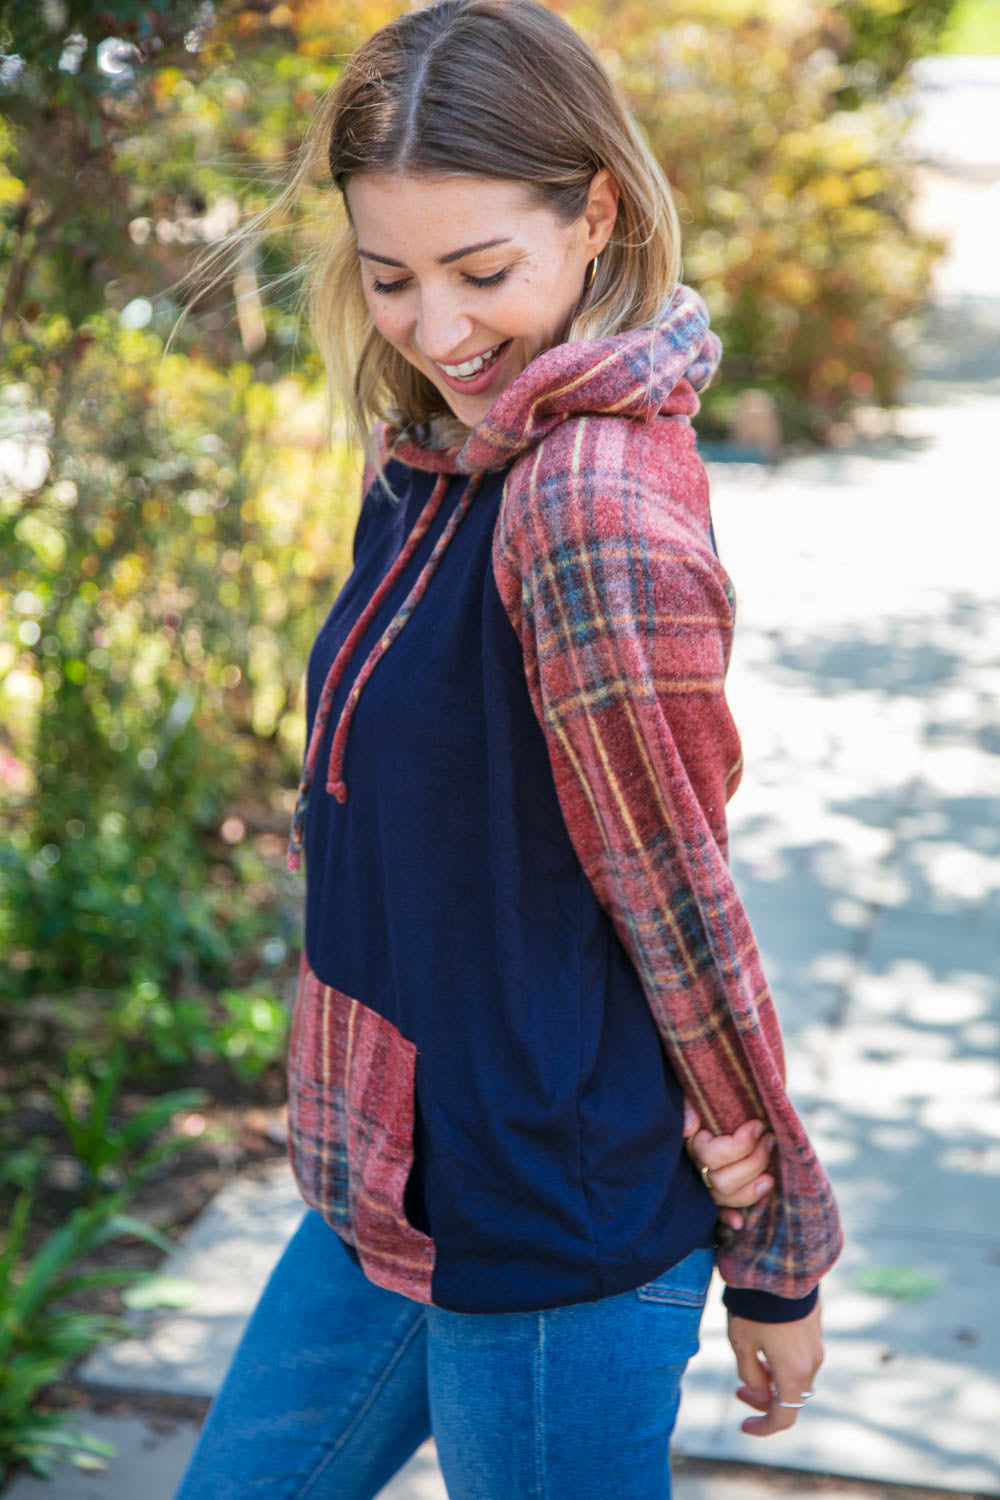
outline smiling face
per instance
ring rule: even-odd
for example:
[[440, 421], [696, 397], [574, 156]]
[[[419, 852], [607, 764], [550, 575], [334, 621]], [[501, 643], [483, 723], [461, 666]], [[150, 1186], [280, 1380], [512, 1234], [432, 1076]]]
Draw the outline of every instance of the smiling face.
[[348, 182], [345, 195], [357, 239], [365, 298], [374, 323], [383, 337], [434, 384], [460, 422], [474, 428], [500, 394], [541, 351], [562, 341], [581, 298], [588, 263], [605, 248], [615, 222], [619, 190], [607, 171], [595, 173], [584, 212], [569, 225], [539, 203], [522, 183], [471, 177], [437, 177], [401, 173], [357, 175]]

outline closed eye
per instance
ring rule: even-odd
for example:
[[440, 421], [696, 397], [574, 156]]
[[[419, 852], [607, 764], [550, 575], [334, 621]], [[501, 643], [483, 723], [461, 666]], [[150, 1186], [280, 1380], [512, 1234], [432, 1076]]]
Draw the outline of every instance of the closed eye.
[[477, 277], [467, 274], [466, 279], [473, 285], [480, 287], [488, 287], [497, 285], [507, 277], [509, 268], [503, 268], [498, 272], [490, 276], [484, 277]]
[[[509, 267], [505, 267], [495, 274], [485, 277], [477, 277], [464, 272], [465, 279], [469, 284], [481, 288], [485, 288], [498, 285], [509, 275]], [[409, 285], [409, 278], [405, 278], [392, 282], [382, 282], [376, 279], [373, 283], [373, 290], [380, 294], [390, 294], [402, 291]]]

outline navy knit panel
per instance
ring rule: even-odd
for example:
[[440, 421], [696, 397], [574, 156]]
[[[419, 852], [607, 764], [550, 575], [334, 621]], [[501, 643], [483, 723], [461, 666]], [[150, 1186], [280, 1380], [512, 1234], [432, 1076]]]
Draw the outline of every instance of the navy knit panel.
[[[340, 682], [319, 758], [306, 818], [306, 956], [317, 977], [385, 1016], [417, 1047], [415, 1161], [406, 1197], [407, 1214], [436, 1244], [432, 1301], [457, 1311], [514, 1311], [586, 1301], [637, 1287], [711, 1239], [716, 1213], [682, 1146], [682, 1100], [634, 968], [575, 855], [559, 806], [546, 744], [528, 694], [520, 645], [493, 581], [491, 548], [504, 474], [488, 475], [410, 619], [376, 666], [355, 709], [342, 765], [348, 798], [342, 805], [325, 792], [330, 745], [340, 711], [363, 662], [412, 586], [468, 481], [454, 477], [435, 521], [362, 638]], [[355, 541], [355, 565], [315, 642], [309, 663], [307, 718], [311, 728], [320, 691], [336, 652], [394, 560], [433, 488], [434, 476], [391, 463], [387, 474], [402, 503], [394, 506], [375, 485], [365, 499]]]

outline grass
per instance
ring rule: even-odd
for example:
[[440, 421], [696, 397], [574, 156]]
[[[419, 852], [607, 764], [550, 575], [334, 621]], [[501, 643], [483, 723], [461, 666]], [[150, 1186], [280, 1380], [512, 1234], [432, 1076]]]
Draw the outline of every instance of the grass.
[[972, 56], [1000, 56], [1000, 0], [958, 0], [946, 30], [937, 49], [940, 54]]

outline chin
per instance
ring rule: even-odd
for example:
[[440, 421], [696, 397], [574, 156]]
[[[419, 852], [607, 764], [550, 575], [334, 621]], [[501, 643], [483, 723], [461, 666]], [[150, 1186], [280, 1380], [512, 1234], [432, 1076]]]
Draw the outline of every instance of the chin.
[[489, 409], [496, 397], [492, 394], [488, 399], [483, 397], [466, 400], [455, 405], [448, 403], [456, 418], [470, 428], [476, 426]]
[[502, 393], [512, 384], [515, 377], [511, 376], [500, 386], [479, 395], [456, 399], [456, 393], [449, 390], [441, 391], [441, 395], [457, 418], [471, 429], [479, 423]]
[[494, 397], [488, 401], [480, 398], [457, 399], [452, 391], [444, 391], [437, 387], [442, 400], [448, 412], [454, 419], [470, 429], [475, 426], [488, 409]]

